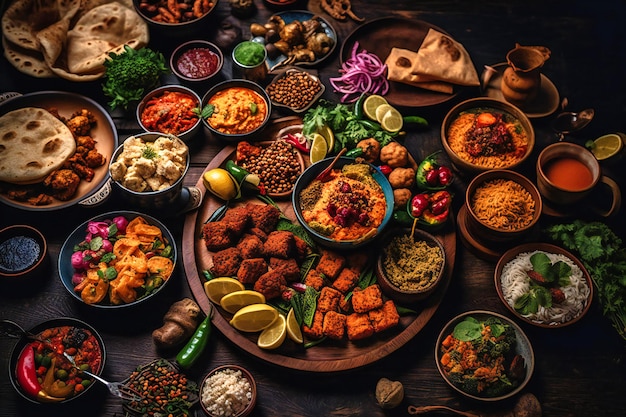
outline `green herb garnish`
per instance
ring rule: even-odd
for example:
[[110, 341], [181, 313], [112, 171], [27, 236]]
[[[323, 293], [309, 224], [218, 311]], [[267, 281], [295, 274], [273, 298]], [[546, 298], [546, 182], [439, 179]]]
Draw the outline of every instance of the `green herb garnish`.
[[202, 108], [197, 107], [192, 109], [192, 112], [200, 118], [203, 119], [207, 119], [212, 116], [215, 110], [215, 106], [211, 104], [207, 104]]
[[253, 115], [257, 113], [258, 107], [256, 103], [252, 102], [251, 102], [249, 106], [250, 108], [251, 114], [253, 114]]
[[155, 150], [150, 146], [146, 145], [142, 152], [141, 156], [147, 159], [155, 159], [158, 155], [157, 151]]

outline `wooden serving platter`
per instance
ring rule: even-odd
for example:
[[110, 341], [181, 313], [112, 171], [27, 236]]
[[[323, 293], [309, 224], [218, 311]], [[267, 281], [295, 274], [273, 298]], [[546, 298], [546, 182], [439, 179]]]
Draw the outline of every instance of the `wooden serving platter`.
[[[212, 263], [212, 253], [207, 250], [201, 235], [202, 227], [215, 211], [225, 204], [207, 192], [203, 202], [198, 210], [187, 215], [183, 231], [183, 262], [187, 279], [195, 299], [206, 314], [213, 312], [212, 323], [236, 346], [258, 358], [281, 367], [301, 371], [324, 373], [344, 371], [367, 365], [387, 356], [405, 344], [421, 331], [436, 312], [448, 288], [454, 267], [456, 250], [456, 238], [454, 216], [451, 216], [451, 222], [442, 230], [434, 234], [443, 244], [447, 258], [444, 282], [432, 296], [418, 304], [407, 306], [417, 312], [417, 314], [402, 316], [399, 326], [357, 343], [345, 340], [338, 342], [328, 340], [308, 349], [302, 347], [288, 340], [276, 350], [263, 350], [257, 346], [258, 333], [248, 334], [238, 331], [228, 323], [232, 315], [212, 303], [205, 294], [203, 285], [205, 281], [203, 271], [208, 270]], [[233, 154], [233, 146], [227, 146], [207, 165], [206, 170], [222, 166]], [[290, 198], [289, 200], [275, 200], [284, 215], [297, 222]], [[196, 186], [204, 190], [201, 177]], [[257, 203], [263, 204], [260, 200], [250, 199]], [[249, 200], [244, 200], [235, 204], [243, 204]]]

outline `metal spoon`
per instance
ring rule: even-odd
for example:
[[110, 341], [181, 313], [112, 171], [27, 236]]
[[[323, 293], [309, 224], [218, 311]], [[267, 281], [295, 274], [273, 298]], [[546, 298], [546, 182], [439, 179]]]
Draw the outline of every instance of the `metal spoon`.
[[563, 112], [557, 115], [555, 119], [552, 122], [552, 127], [557, 133], [559, 140], [563, 140], [565, 135], [578, 131], [582, 129], [589, 124], [589, 122], [593, 119], [595, 112], [593, 109], [589, 108], [590, 109], [585, 109], [579, 112]]
[[46, 341], [26, 330], [16, 323], [12, 321], [8, 320], [0, 320], [0, 336], [7, 336], [13, 338], [20, 338], [24, 337], [29, 339], [44, 342]]

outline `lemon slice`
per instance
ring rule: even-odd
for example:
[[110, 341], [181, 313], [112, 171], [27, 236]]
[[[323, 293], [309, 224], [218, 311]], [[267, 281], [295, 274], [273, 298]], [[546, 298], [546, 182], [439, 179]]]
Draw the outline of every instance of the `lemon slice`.
[[300, 326], [298, 325], [293, 308], [292, 307], [287, 315], [286, 322], [287, 336], [293, 341], [299, 344], [303, 344], [303, 337]]
[[390, 108], [384, 115], [381, 120], [381, 127], [385, 130], [389, 132], [397, 132], [401, 130], [403, 126], [403, 118], [399, 111], [394, 108]]
[[321, 134], [313, 133], [313, 140], [312, 145], [310, 151], [310, 159], [311, 163], [315, 163], [325, 158], [328, 152], [328, 145], [325, 138]]
[[216, 304], [220, 304], [221, 299], [226, 295], [236, 291], [240, 291], [245, 289], [244, 285], [235, 278], [227, 277], [217, 277], [205, 282], [204, 287], [205, 292], [210, 300]]
[[335, 141], [335, 137], [334, 133], [331, 128], [327, 125], [323, 125], [319, 130], [317, 133], [321, 134], [325, 139], [327, 143], [327, 148], [328, 152], [332, 152], [334, 148]]
[[273, 307], [267, 304], [253, 304], [242, 308], [236, 312], [230, 322], [231, 325], [238, 330], [245, 332], [256, 332], [261, 331], [270, 326], [279, 315], [278, 311]]
[[241, 290], [232, 292], [223, 296], [220, 301], [220, 305], [229, 313], [234, 314], [243, 307], [254, 304], [263, 304], [266, 300], [264, 295], [256, 291], [250, 290]]
[[258, 346], [263, 349], [276, 349], [282, 345], [286, 338], [287, 332], [286, 319], [282, 314], [278, 314], [275, 320], [271, 323], [269, 327], [265, 328], [260, 334], [257, 341]]
[[386, 99], [380, 95], [372, 94], [365, 99], [363, 103], [363, 110], [365, 115], [372, 120], [377, 121], [376, 112], [379, 107], [383, 105], [389, 105]]
[[623, 146], [623, 142], [621, 136], [614, 133], [601, 136], [593, 141], [593, 145], [591, 149], [597, 160], [603, 160], [615, 155], [620, 152]]
[[381, 123], [383, 118], [387, 113], [388, 112], [392, 110], [395, 110], [394, 107], [388, 104], [383, 104], [379, 106], [378, 106], [376, 110], [375, 111], [375, 116], [376, 114], [375, 120]]

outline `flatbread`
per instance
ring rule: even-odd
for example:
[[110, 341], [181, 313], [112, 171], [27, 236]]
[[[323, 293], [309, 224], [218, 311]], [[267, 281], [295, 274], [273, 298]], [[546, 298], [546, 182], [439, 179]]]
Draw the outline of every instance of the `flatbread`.
[[431, 28], [428, 32], [422, 44], [418, 50], [416, 59], [413, 62], [411, 73], [430, 77], [431, 80], [439, 80], [463, 86], [476, 86], [480, 85], [479, 78], [473, 63], [468, 53], [462, 45], [450, 37], [436, 30]]
[[49, 174], [63, 165], [67, 159], [75, 153], [76, 144], [72, 133], [65, 124], [49, 112], [41, 108], [27, 107], [9, 112], [0, 117], [0, 181], [18, 184], [27, 184], [41, 182]]
[[387, 78], [391, 81], [399, 82], [427, 90], [451, 94], [453, 91], [453, 85], [447, 82], [435, 80], [430, 76], [412, 73], [413, 62], [417, 59], [417, 52], [401, 48], [392, 48], [385, 62], [388, 68], [388, 73]]
[[4, 51], [4, 55], [11, 64], [21, 72], [34, 77], [41, 78], [51, 78], [56, 77], [55, 73], [48, 66], [41, 52], [22, 48], [12, 43], [3, 36], [2, 39], [2, 44]]

